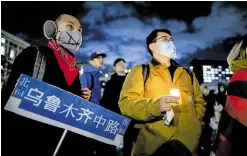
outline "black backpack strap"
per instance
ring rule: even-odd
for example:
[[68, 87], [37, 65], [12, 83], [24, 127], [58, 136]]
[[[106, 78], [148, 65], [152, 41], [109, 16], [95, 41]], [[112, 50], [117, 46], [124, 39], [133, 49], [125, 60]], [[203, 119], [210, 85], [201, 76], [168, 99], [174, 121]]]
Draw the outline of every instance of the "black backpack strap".
[[145, 85], [150, 73], [150, 69], [149, 64], [142, 64], [142, 72], [144, 80], [144, 87]]
[[39, 80], [43, 80], [44, 74], [45, 74], [46, 64], [46, 56], [45, 56], [43, 51], [40, 51], [39, 47], [35, 46], [33, 46], [37, 48], [37, 54], [34, 66], [33, 73], [33, 77]]

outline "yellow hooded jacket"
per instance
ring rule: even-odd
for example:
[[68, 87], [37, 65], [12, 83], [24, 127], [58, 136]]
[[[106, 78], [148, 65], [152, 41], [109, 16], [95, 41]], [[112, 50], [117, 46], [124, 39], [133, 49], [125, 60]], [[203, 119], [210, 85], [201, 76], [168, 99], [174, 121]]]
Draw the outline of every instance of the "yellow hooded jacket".
[[[174, 74], [173, 82], [169, 70], [154, 60], [149, 63], [150, 69], [150, 73], [145, 85], [141, 65], [134, 67], [128, 75], [123, 86], [120, 96], [119, 102], [119, 106], [123, 115], [127, 116], [133, 119], [147, 122], [143, 125], [139, 126], [140, 130], [134, 147], [132, 150], [132, 156], [147, 156], [151, 155], [164, 143], [169, 140], [180, 140], [192, 153], [196, 153], [197, 146], [201, 132], [201, 126], [200, 121], [204, 117], [206, 103], [203, 99], [199, 84], [194, 74], [193, 75], [193, 86], [189, 75], [185, 69], [172, 60], [172, 63], [174, 63], [178, 66]], [[169, 95], [169, 89], [176, 88], [180, 90], [181, 98], [181, 103], [172, 105], [175, 113], [174, 120], [170, 126], [165, 125], [162, 119], [162, 115], [160, 111], [159, 98], [165, 95]]]

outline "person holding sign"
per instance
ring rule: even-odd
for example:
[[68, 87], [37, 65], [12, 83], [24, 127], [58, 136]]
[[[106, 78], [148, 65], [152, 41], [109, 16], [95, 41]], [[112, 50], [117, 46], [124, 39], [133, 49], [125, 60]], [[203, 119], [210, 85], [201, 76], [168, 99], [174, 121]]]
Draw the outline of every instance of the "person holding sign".
[[[91, 96], [91, 91], [87, 88], [81, 88], [80, 83], [78, 70], [76, 66], [76, 60], [74, 53], [79, 49], [82, 42], [82, 28], [80, 23], [74, 16], [63, 14], [58, 17], [56, 21], [46, 21], [44, 25], [44, 34], [49, 41], [47, 46], [38, 47], [32, 46], [25, 49], [16, 57], [8, 80], [2, 89], [2, 107], [3, 112], [2, 129], [2, 145], [3, 155], [16, 155], [16, 151], [20, 155], [30, 156], [31, 155], [36, 155], [51, 156], [56, 148], [60, 138], [62, 135], [64, 130], [16, 115], [10, 112], [3, 110], [3, 108], [11, 95], [19, 78], [23, 74], [28, 75], [47, 83], [60, 88], [71, 93], [82, 97], [87, 100], [89, 100]], [[87, 138], [71, 132], [68, 132], [59, 150], [58, 155], [87, 155], [87, 151], [90, 147], [87, 147]], [[52, 97], [50, 97], [49, 101], [52, 107], [60, 101]], [[37, 89], [32, 89], [38, 93], [32, 97], [36, 98], [37, 105], [41, 103], [37, 99], [39, 96]], [[24, 87], [28, 87], [28, 78], [22, 82]], [[51, 110], [51, 106], [47, 109]]]
[[166, 29], [156, 29], [150, 33], [146, 40], [147, 47], [149, 52], [153, 57], [148, 65], [138, 65], [131, 70], [126, 79], [122, 89], [119, 101], [119, 106], [122, 114], [137, 121], [134, 127], [140, 129], [133, 147], [132, 152], [133, 156], [143, 155], [148, 156], [154, 155], [179, 156], [188, 156], [196, 153], [198, 143], [201, 132], [201, 124], [205, 111], [205, 104], [199, 84], [194, 74], [187, 69], [177, 63], [173, 60], [176, 55], [176, 50], [174, 40], [170, 31]]

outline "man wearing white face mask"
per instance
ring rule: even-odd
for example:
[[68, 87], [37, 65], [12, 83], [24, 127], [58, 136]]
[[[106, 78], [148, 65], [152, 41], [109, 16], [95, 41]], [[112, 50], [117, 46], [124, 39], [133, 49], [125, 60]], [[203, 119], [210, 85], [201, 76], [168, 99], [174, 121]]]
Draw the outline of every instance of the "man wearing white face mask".
[[[176, 54], [176, 48], [170, 31], [166, 29], [157, 29], [152, 31], [146, 39], [147, 48], [152, 57], [151, 62], [147, 65], [138, 65], [131, 70], [126, 79], [122, 89], [119, 101], [119, 106], [122, 114], [127, 116], [137, 121], [134, 127], [140, 129], [132, 152], [133, 156], [143, 155], [148, 156], [160, 156], [164, 155], [169, 156], [186, 156], [195, 155], [201, 131], [201, 122], [205, 112], [205, 104], [199, 84], [194, 74], [174, 61]], [[181, 95], [172, 96], [175, 91]]]
[[[51, 156], [53, 153], [63, 133], [63, 129], [55, 127], [20, 116], [4, 110], [3, 109], [17, 82], [17, 81], [21, 74], [32, 76], [45, 82], [82, 97], [89, 101], [92, 92], [86, 88], [81, 88], [78, 69], [76, 67], [76, 59], [73, 53], [79, 49], [82, 41], [82, 29], [78, 20], [74, 17], [70, 15], [62, 14], [55, 22], [51, 21], [47, 21], [44, 25], [44, 35], [49, 39], [48, 46], [37, 47], [33, 46], [25, 49], [16, 57], [7, 83], [3, 86], [2, 93], [2, 107], [3, 119], [2, 126], [3, 130], [2, 133], [4, 137], [2, 138], [3, 144], [3, 155], [16, 155], [16, 154], [25, 156], [34, 155]], [[87, 153], [90, 149], [90, 139], [74, 133], [68, 132], [58, 152], [58, 155], [92, 155]]]

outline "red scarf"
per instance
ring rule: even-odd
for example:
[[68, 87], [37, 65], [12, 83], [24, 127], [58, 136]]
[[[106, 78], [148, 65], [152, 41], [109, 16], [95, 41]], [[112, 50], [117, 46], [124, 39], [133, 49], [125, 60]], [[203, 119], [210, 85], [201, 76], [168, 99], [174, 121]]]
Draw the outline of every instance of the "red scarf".
[[73, 56], [72, 56], [63, 48], [57, 43], [55, 41], [51, 41], [49, 42], [48, 43], [48, 47], [52, 49], [58, 61], [59, 65], [63, 72], [67, 83], [70, 86], [73, 82], [77, 76], [77, 75], [79, 71], [77, 67], [76, 69], [76, 58]]

